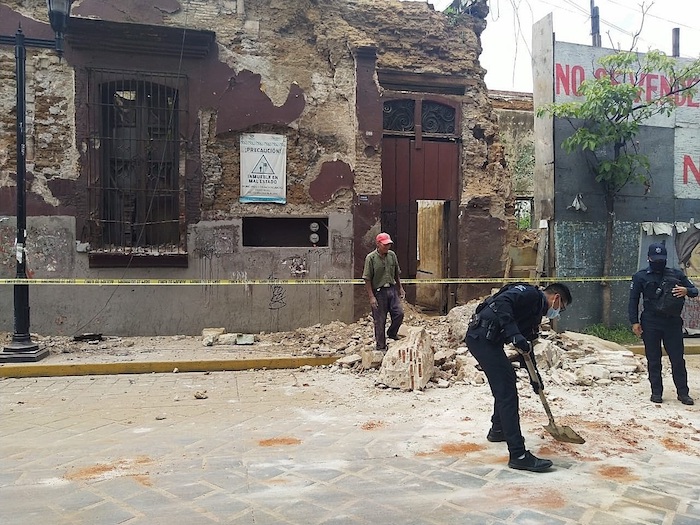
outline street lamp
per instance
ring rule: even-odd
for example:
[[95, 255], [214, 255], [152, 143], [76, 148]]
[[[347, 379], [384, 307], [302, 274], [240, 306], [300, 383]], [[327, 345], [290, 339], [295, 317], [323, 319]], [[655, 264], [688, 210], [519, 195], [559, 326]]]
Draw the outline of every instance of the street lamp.
[[[17, 230], [15, 251], [16, 255], [16, 279], [27, 280], [25, 251], [26, 241], [26, 94], [25, 75], [26, 47], [55, 49], [60, 59], [63, 52], [63, 38], [70, 15], [72, 0], [46, 0], [51, 26], [55, 33], [55, 40], [25, 38], [20, 26], [14, 36], [0, 36], [0, 44], [15, 46], [16, 90], [16, 171], [17, 199], [16, 222]], [[11, 343], [0, 353], [0, 362], [25, 362], [38, 361], [49, 355], [48, 349], [39, 349], [38, 345], [32, 341], [30, 333], [29, 290], [28, 284], [14, 284], [14, 331]]]

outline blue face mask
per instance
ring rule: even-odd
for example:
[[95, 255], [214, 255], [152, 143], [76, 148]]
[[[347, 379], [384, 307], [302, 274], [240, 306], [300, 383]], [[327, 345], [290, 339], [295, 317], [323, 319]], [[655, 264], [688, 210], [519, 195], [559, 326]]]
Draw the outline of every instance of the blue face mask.
[[560, 313], [560, 309], [556, 309], [552, 307], [550, 307], [547, 312], [546, 315], [547, 318], [552, 319], [559, 317]]
[[[546, 314], [546, 317], [550, 319], [554, 319], [558, 317], [559, 317], [561, 309], [562, 308], [555, 308], [552, 306], [550, 306]], [[561, 298], [560, 300], [560, 305], [561, 303]]]

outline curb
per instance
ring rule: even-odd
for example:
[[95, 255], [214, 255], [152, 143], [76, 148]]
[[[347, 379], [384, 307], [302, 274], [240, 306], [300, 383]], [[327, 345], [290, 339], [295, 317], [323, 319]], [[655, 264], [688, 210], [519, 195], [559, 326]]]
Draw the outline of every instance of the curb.
[[[690, 339], [691, 343], [687, 338], [684, 341], [684, 355], [700, 355], [700, 341], [696, 338]], [[626, 347], [634, 353], [641, 355], [645, 355], [644, 344], [627, 345]], [[665, 354], [665, 349], [663, 353]]]
[[4, 364], [0, 366], [0, 377], [9, 378], [43, 377], [132, 374], [162, 373], [185, 372], [237, 371], [255, 369], [275, 369], [298, 368], [302, 366], [321, 366], [333, 364], [339, 357], [278, 357], [274, 358], [240, 359], [222, 360], [160, 361], [69, 364], [42, 364], [30, 363]]

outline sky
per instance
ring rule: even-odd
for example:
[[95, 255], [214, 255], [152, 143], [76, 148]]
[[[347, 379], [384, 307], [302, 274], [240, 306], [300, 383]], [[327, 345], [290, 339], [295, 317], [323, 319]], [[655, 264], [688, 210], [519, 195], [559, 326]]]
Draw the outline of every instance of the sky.
[[[532, 24], [552, 12], [556, 40], [579, 44], [591, 44], [590, 0], [489, 0], [490, 12], [487, 19], [487, 27], [482, 36], [483, 51], [480, 58], [481, 64], [487, 71], [485, 79], [489, 89], [532, 92], [531, 47]], [[642, 0], [595, 0], [595, 4], [599, 9], [602, 47], [628, 49], [632, 47], [633, 35], [642, 29], [636, 46], [638, 51], [657, 49], [670, 55], [672, 51], [672, 28], [680, 27], [680, 56], [685, 57], [700, 58], [700, 0], [646, 0], [644, 5], [650, 8], [642, 25]], [[431, 3], [438, 10], [444, 10], [453, 0], [413, 0]]]

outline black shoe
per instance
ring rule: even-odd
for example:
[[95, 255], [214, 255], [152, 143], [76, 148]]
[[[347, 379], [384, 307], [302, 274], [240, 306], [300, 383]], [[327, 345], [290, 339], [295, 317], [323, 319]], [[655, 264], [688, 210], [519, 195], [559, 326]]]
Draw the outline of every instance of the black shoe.
[[396, 341], [397, 341], [404, 338], [404, 336], [402, 335], [397, 334], [395, 335], [387, 335], [388, 338], [393, 340]]
[[685, 395], [678, 395], [678, 399], [682, 404], [687, 405], [694, 405], [694, 399], [687, 394]]
[[495, 430], [491, 428], [488, 433], [487, 436], [487, 440], [490, 442], [502, 442], [506, 441], [505, 437], [502, 430]]
[[550, 468], [554, 464], [550, 460], [538, 458], [528, 451], [526, 451], [523, 458], [511, 458], [507, 465], [511, 468], [521, 470], [527, 470], [533, 472], [542, 472]]
[[663, 402], [662, 395], [660, 394], [652, 394], [650, 398], [650, 401], [654, 403], [660, 404]]

